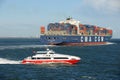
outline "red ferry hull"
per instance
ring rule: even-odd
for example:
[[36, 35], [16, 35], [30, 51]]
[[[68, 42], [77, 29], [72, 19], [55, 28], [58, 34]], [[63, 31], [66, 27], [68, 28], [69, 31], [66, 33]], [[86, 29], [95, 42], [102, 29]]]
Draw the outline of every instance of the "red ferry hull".
[[81, 60], [24, 60], [23, 59], [22, 64], [43, 64], [56, 63], [64, 63], [67, 64], [65, 63], [70, 64], [75, 64], [79, 62]]

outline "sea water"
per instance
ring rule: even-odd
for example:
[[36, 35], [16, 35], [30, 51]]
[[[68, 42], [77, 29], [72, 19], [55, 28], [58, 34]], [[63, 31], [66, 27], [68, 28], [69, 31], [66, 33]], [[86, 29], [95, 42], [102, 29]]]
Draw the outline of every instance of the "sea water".
[[[41, 45], [41, 42], [40, 44], [39, 39], [19, 38], [12, 38], [14, 39], [8, 38], [4, 38], [0, 39], [0, 80], [120, 80], [120, 39], [115, 39], [111, 40], [112, 41], [106, 44], [108, 45], [92, 46], [57, 46]], [[25, 58], [29, 56], [31, 56], [34, 54], [31, 52], [38, 50], [46, 50], [44, 49], [49, 48], [59, 53], [71, 55], [78, 56], [81, 58], [81, 61], [78, 63], [74, 65], [62, 64], [55, 64], [33, 65], [31, 64], [27, 65], [21, 64], [21, 61]]]

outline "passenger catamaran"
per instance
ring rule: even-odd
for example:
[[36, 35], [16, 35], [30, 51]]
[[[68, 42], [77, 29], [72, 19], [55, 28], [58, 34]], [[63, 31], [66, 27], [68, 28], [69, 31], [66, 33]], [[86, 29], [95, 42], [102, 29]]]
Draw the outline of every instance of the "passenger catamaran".
[[72, 64], [78, 63], [81, 59], [80, 57], [68, 55], [56, 53], [52, 50], [47, 49], [46, 51], [37, 51], [36, 54], [30, 57], [25, 58], [22, 62], [22, 64], [44, 64], [55, 63], [59, 63]]

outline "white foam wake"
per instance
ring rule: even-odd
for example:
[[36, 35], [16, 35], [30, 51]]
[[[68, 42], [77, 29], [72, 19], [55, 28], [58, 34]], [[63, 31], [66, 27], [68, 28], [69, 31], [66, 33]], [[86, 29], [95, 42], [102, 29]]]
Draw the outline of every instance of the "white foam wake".
[[107, 41], [106, 45], [111, 45], [116, 43], [108, 42]]
[[21, 62], [21, 61], [9, 60], [10, 59], [0, 58], [0, 64], [20, 64]]
[[0, 46], [0, 50], [9, 49], [17, 49], [30, 48], [38, 48], [51, 47], [55, 45], [17, 45], [15, 46]]

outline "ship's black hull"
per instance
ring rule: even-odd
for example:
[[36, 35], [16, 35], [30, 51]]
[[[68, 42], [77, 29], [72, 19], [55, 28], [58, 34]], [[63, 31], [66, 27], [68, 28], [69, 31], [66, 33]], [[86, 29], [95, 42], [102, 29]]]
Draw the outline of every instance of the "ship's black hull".
[[106, 44], [106, 42], [109, 42], [112, 36], [75, 36], [71, 35], [70, 37], [70, 35], [68, 36], [54, 35], [41, 35], [40, 37], [40, 41], [42, 44], [49, 45], [80, 45], [78, 46], [87, 45], [95, 45]]

